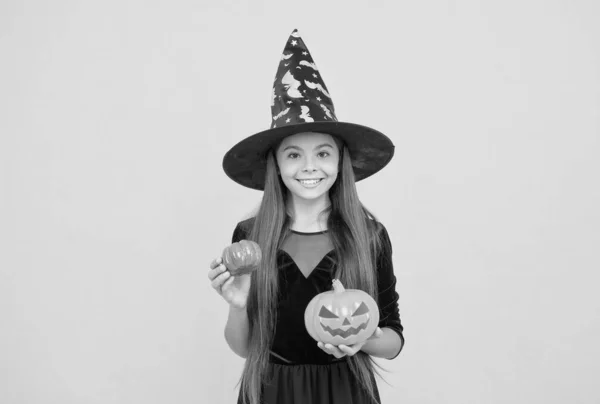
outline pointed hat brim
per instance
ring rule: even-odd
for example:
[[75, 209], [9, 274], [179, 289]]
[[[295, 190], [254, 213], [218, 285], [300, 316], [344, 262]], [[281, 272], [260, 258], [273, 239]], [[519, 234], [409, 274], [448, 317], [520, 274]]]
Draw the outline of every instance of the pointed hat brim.
[[360, 181], [376, 173], [386, 166], [393, 157], [395, 148], [391, 140], [380, 132], [368, 127], [352, 123], [327, 121], [323, 122], [308, 122], [269, 129], [255, 134], [242, 140], [230, 149], [223, 158], [223, 168], [228, 177], [239, 184], [257, 190], [264, 190], [266, 169], [267, 153], [274, 148], [286, 137], [294, 134], [306, 132], [315, 132], [329, 134], [338, 138], [343, 141], [349, 150], [355, 175], [355, 181]]

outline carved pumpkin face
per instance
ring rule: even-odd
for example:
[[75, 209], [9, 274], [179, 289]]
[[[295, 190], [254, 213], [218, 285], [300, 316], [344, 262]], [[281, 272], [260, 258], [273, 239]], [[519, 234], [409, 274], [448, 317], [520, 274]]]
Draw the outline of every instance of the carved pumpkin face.
[[338, 280], [333, 280], [334, 290], [322, 293], [314, 297], [308, 305], [305, 311], [305, 326], [312, 338], [318, 341], [335, 345], [345, 344], [350, 345], [362, 342], [372, 336], [379, 323], [379, 310], [377, 304], [371, 296], [361, 290], [345, 289]]
[[232, 275], [241, 275], [249, 273], [257, 269], [262, 257], [262, 253], [258, 244], [252, 241], [246, 240], [242, 240], [232, 244], [224, 249], [222, 256], [223, 263]]

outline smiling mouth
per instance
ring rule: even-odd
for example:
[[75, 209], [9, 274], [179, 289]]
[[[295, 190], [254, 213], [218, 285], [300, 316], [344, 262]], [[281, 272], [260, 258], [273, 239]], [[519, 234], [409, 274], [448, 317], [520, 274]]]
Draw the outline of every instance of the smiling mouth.
[[321, 182], [323, 180], [322, 178], [320, 179], [302, 180], [298, 179], [297, 181], [301, 183], [302, 185], [311, 186], [315, 185]]

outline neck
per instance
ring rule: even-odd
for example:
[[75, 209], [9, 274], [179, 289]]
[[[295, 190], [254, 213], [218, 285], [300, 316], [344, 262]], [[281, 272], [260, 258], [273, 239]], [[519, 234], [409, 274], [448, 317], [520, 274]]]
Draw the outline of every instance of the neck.
[[290, 195], [288, 202], [288, 206], [291, 211], [293, 219], [291, 227], [294, 230], [304, 232], [315, 232], [327, 230], [327, 222], [328, 214], [321, 214], [324, 210], [330, 206], [329, 196], [326, 194], [322, 196], [324, 197], [313, 200], [307, 200], [294, 197], [294, 195]]

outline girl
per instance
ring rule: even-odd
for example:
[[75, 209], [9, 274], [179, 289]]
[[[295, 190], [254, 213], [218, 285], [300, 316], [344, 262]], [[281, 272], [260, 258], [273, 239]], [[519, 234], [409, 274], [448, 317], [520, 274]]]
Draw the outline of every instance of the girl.
[[[237, 224], [231, 242], [249, 239], [260, 244], [263, 255], [260, 267], [252, 274], [233, 277], [218, 257], [211, 264], [208, 276], [214, 288], [230, 305], [225, 334], [226, 341], [235, 353], [246, 359], [238, 402], [246, 404], [315, 403], [379, 403], [373, 357], [394, 359], [404, 346], [403, 328], [400, 321], [391, 255], [392, 250], [387, 231], [361, 203], [354, 184], [382, 169], [393, 157], [394, 145], [385, 135], [364, 126], [337, 121], [330, 95], [303, 41], [295, 29], [286, 45], [276, 77], [272, 101], [273, 122], [270, 129], [242, 140], [225, 155], [223, 166], [228, 176], [242, 185], [265, 191], [256, 216]], [[331, 282], [336, 277], [348, 288], [365, 290], [377, 300], [380, 312], [379, 327], [368, 341], [350, 346], [315, 343], [304, 327], [304, 311], [311, 299], [318, 294], [331, 289]]]

